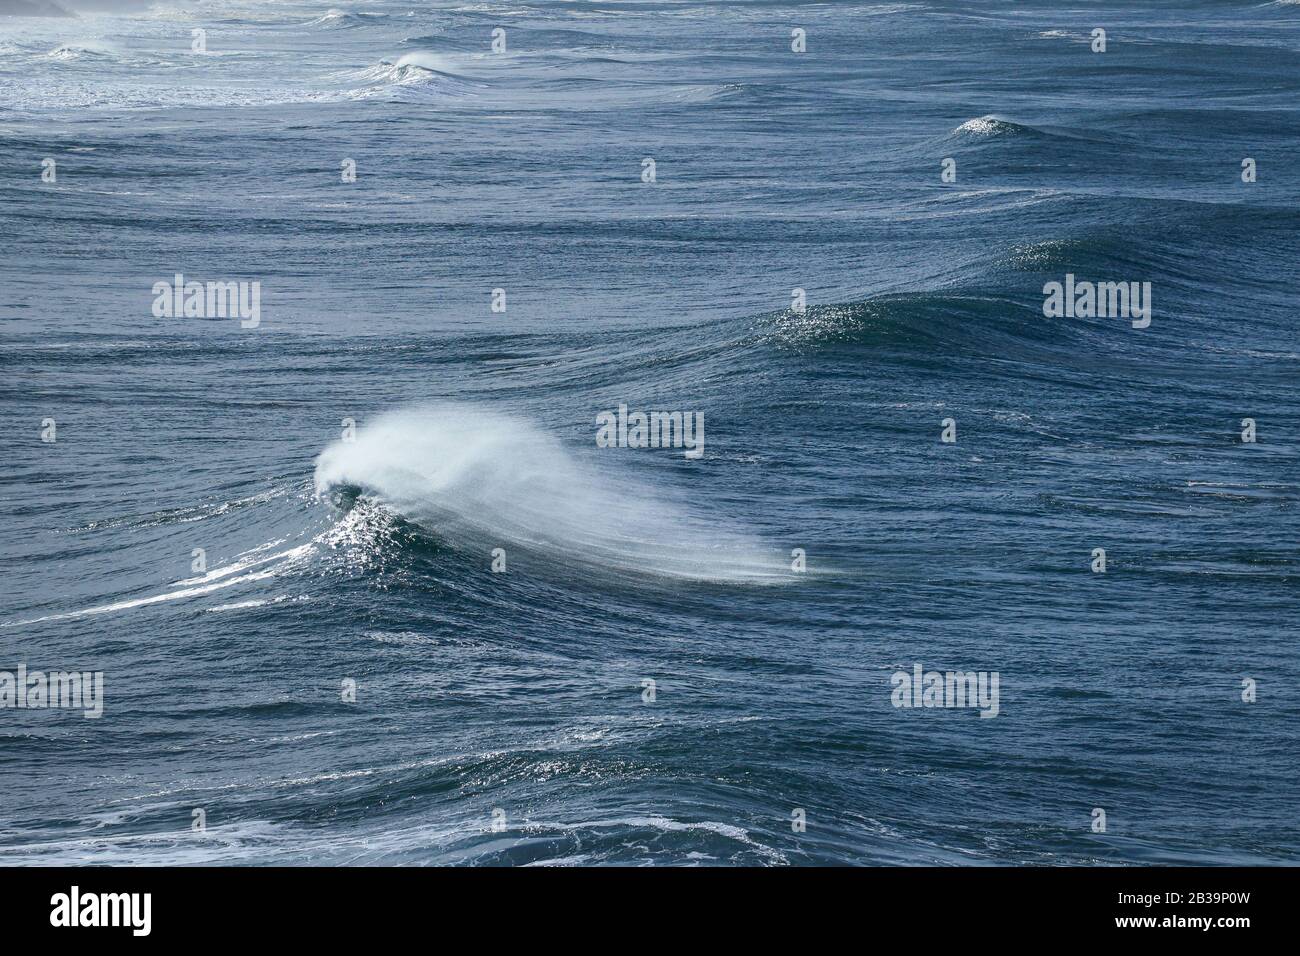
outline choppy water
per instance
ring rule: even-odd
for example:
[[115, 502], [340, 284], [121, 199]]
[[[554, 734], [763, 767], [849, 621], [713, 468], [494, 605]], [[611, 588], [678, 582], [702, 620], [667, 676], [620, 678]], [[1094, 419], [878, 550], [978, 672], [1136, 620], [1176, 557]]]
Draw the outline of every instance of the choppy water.
[[[4, 432], [0, 669], [104, 671], [104, 713], [0, 709], [0, 861], [7, 863], [1249, 863], [1297, 861], [1298, 508], [1300, 5], [1279, 3], [678, 3], [383, 3], [183, 3], [68, 19], [0, 18], [0, 403]], [[595, 415], [618, 407], [703, 412], [707, 450], [597, 448]], [[1043, 317], [1043, 285], [1066, 277], [1152, 283], [1152, 321]], [[914, 667], [999, 672], [1000, 710], [894, 708], [890, 675]], [[260, 281], [260, 321], [153, 316], [154, 282]], [[1258, 442], [1241, 442], [1242, 418], [1256, 419]]]

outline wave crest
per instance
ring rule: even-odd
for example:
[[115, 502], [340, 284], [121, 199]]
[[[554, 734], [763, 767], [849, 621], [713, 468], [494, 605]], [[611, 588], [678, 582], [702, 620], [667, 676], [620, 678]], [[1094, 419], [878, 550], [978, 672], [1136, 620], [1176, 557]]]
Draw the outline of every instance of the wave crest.
[[414, 96], [428, 98], [465, 96], [480, 91], [484, 86], [458, 72], [454, 64], [446, 57], [425, 50], [404, 54], [395, 61], [385, 61], [352, 75], [354, 79], [364, 84], [364, 88], [356, 94], [362, 97], [393, 95], [400, 97]]
[[964, 135], [982, 137], [1005, 136], [1025, 133], [1031, 131], [1030, 127], [1009, 121], [990, 114], [965, 121], [952, 131], [953, 135]]

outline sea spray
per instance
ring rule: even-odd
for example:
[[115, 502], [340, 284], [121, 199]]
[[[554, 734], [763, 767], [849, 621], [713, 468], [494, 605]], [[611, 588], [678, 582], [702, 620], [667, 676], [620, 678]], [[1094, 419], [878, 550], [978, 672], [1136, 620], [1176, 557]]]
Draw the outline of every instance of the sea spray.
[[318, 496], [367, 494], [455, 545], [484, 551], [510, 541], [563, 559], [612, 570], [705, 580], [737, 581], [784, 580], [790, 576], [773, 549], [684, 490], [599, 467], [528, 421], [465, 404], [413, 406], [388, 413], [325, 449], [318, 458], [315, 479]]

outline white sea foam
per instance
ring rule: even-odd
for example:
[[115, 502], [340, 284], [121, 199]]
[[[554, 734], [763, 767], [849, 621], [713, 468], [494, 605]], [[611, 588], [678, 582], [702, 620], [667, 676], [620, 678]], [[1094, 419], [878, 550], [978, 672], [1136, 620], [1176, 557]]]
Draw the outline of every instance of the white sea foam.
[[[203, 577], [178, 581], [177, 585], [191, 585], [146, 597], [124, 600], [75, 611], [52, 614], [24, 621], [3, 623], [0, 627], [14, 626], [73, 619], [126, 610], [204, 595], [235, 585], [271, 578], [299, 564], [316, 550], [316, 543], [312, 542], [262, 558], [244, 562], [238, 562], [211, 572]], [[236, 572], [269, 563], [269, 567], [241, 574]]]

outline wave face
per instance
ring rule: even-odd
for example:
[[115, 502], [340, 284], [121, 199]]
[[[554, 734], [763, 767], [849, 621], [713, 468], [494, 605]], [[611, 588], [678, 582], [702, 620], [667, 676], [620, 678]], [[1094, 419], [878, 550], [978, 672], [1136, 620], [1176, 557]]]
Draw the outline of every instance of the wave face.
[[[1300, 665], [1292, 622], [1300, 615], [1300, 350], [1295, 301], [1300, 245], [1300, 21], [1295, 4], [1104, 0], [1075, 9], [1045, 0], [834, 4], [674, 3], [116, 2], [74, 18], [3, 17], [0, 32], [0, 418], [7, 426], [0, 486], [0, 667], [104, 672], [104, 713], [0, 708], [0, 864], [1220, 864], [1300, 861], [1300, 809], [1292, 766], [1300, 729], [1283, 687]], [[1000, 714], [893, 707], [891, 678], [915, 666], [1000, 673]], [[703, 414], [706, 449], [596, 447], [597, 414], [618, 408]], [[260, 282], [260, 322], [152, 315], [154, 283]], [[1067, 280], [1151, 283], [1152, 321], [1044, 314], [1045, 286]], [[1106, 808], [1111, 832], [1092, 834], [1090, 808]], [[195, 807], [209, 811], [204, 840], [189, 832]]]

